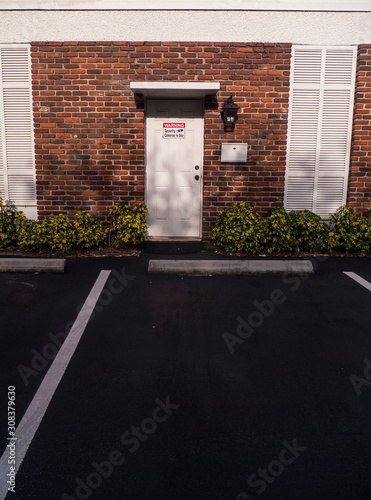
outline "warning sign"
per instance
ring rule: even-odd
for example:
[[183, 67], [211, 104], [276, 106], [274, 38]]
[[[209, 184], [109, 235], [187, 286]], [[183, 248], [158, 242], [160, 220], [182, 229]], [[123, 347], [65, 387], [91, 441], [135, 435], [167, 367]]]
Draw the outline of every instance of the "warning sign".
[[174, 138], [181, 139], [185, 138], [185, 123], [171, 122], [164, 122], [163, 125], [163, 137], [166, 139]]

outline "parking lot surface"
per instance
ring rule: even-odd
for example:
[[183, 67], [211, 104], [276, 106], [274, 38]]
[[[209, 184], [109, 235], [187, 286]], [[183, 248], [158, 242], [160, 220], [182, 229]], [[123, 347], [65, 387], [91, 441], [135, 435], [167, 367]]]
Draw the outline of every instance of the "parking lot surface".
[[[52, 385], [58, 353], [72, 342], [69, 333], [77, 331], [76, 319], [86, 306], [86, 300], [103, 271], [109, 271], [79, 338], [30, 443], [6, 499], [74, 500], [170, 500], [327, 499], [363, 499], [371, 497], [370, 453], [371, 445], [371, 291], [364, 285], [371, 282], [371, 267], [367, 258], [313, 257], [314, 275], [252, 276], [200, 276], [150, 275], [147, 271], [151, 254], [143, 253], [137, 257], [68, 259], [65, 274], [0, 274], [1, 331], [0, 338], [1, 414], [0, 433], [2, 452], [11, 455], [6, 407], [8, 388], [14, 387], [16, 426], [30, 408], [38, 408], [34, 398], [42, 384]], [[222, 258], [203, 253], [200, 258]]]

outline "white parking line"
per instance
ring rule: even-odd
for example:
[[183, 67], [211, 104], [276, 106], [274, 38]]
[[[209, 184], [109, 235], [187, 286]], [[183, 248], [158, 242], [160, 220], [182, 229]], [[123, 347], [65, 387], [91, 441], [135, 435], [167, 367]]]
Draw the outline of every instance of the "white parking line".
[[344, 272], [344, 274], [345, 274], [363, 286], [370, 291], [371, 291], [371, 283], [370, 283], [355, 273], [353, 272]]
[[[111, 272], [110, 270], [102, 270], [98, 277], [75, 321], [67, 337], [44, 378], [31, 403], [24, 415], [16, 430], [13, 441], [16, 441], [16, 470], [17, 472], [25, 456], [33, 438], [41, 422], [49, 404], [62, 377], [75, 351], [107, 280]], [[9, 471], [10, 467], [8, 463], [9, 452], [7, 447], [0, 460], [0, 500], [4, 500], [8, 490]]]

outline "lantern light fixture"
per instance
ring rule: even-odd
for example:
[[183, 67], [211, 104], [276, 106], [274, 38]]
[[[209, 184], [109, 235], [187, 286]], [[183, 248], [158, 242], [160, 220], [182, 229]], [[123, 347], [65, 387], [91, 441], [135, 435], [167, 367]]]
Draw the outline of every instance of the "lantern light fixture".
[[240, 107], [233, 102], [232, 93], [229, 98], [225, 101], [222, 109], [221, 116], [224, 124], [224, 128], [225, 132], [233, 132], [235, 127], [236, 122], [238, 118], [237, 114]]

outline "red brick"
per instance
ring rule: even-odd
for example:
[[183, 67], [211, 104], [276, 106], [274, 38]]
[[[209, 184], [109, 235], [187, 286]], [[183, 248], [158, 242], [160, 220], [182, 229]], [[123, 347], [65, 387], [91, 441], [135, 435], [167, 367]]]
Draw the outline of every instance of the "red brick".
[[[136, 105], [128, 82], [137, 80], [158, 81], [220, 81], [221, 89], [217, 96], [217, 109], [205, 108], [204, 205], [203, 231], [206, 238], [214, 223], [219, 209], [235, 201], [249, 200], [263, 213], [272, 207], [282, 205], [284, 186], [290, 58], [291, 44], [187, 42], [87, 42], [50, 43], [38, 42], [32, 44], [36, 137], [35, 148], [38, 177], [42, 173], [45, 190], [38, 186], [39, 214], [43, 217], [62, 211], [69, 215], [78, 209], [91, 208], [107, 218], [110, 209], [117, 200], [138, 204], [144, 200], [144, 113]], [[363, 69], [357, 78], [357, 91], [363, 94], [357, 102], [354, 120], [354, 144], [351, 167], [354, 174], [367, 173], [370, 148], [370, 109], [366, 108], [371, 95], [370, 60], [371, 46], [362, 45], [358, 57]], [[249, 151], [248, 164], [241, 173], [237, 166], [220, 165], [220, 146], [221, 142], [247, 142]], [[228, 98], [232, 91], [235, 102], [241, 107], [235, 133], [225, 134], [220, 116], [223, 101]], [[354, 202], [362, 209], [368, 202], [365, 189], [356, 185], [357, 177], [349, 178], [349, 192]], [[53, 206], [51, 202], [59, 198], [62, 191], [66, 203]], [[77, 160], [76, 154], [90, 154], [90, 160]], [[39, 111], [39, 106], [47, 106], [51, 110], [46, 114]], [[251, 140], [253, 134], [267, 137]]]

